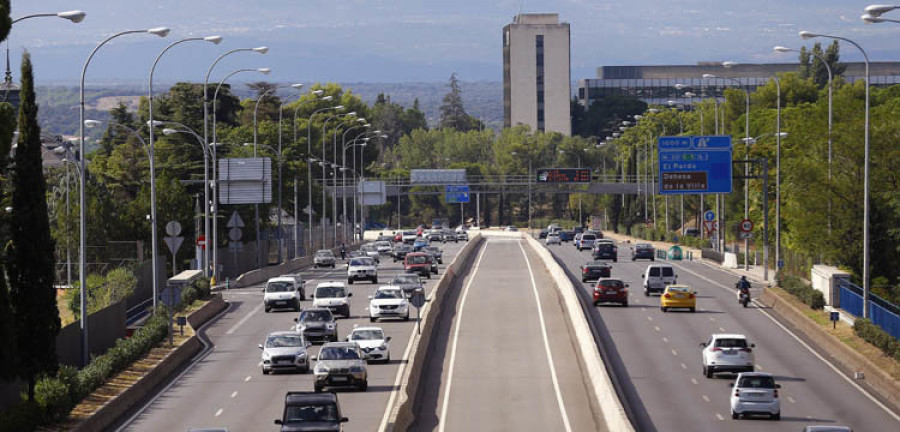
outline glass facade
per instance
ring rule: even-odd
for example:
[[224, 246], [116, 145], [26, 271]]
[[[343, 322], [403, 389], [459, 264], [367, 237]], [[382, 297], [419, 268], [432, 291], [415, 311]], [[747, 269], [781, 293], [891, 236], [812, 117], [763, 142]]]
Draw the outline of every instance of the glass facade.
[[536, 64], [536, 81], [537, 115], [537, 129], [542, 132], [545, 132], [544, 94], [544, 35], [535, 35], [535, 42]]

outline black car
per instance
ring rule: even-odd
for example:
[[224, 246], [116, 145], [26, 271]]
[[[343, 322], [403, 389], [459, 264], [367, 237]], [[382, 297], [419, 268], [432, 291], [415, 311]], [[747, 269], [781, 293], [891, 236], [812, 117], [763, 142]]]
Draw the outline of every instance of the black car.
[[419, 276], [415, 274], [397, 274], [390, 283], [390, 285], [400, 287], [404, 294], [408, 297], [412, 296], [413, 293], [418, 292], [424, 292], [424, 285]]
[[539, 239], [544, 239], [546, 238], [548, 234], [548, 230], [546, 229], [542, 229], [539, 234]]
[[407, 254], [413, 252], [414, 250], [413, 246], [402, 243], [398, 243], [394, 248], [392, 253], [393, 261], [395, 262], [404, 260]]
[[305, 340], [314, 341], [332, 342], [337, 341], [338, 335], [337, 324], [333, 315], [329, 309], [321, 308], [308, 308], [301, 312], [299, 318], [293, 319], [296, 324], [295, 331], [301, 334]]
[[275, 425], [281, 425], [281, 432], [328, 431], [338, 432], [342, 430], [341, 424], [347, 422], [348, 418], [342, 416], [339, 402], [335, 393], [331, 392], [325, 393], [303, 392], [286, 392], [283, 417], [274, 421]]
[[438, 264], [443, 264], [442, 255], [442, 250], [435, 246], [427, 246], [421, 251], [431, 254], [437, 263]]
[[655, 261], [655, 248], [651, 244], [643, 243], [635, 244], [632, 250], [631, 260], [634, 261], [638, 259], [650, 259], [651, 261]]
[[612, 260], [613, 262], [617, 262], [617, 256], [618, 250], [617, 246], [613, 243], [609, 242], [595, 242], [595, 243], [592, 249], [592, 258], [595, 260]]
[[581, 274], [582, 282], [586, 282], [589, 280], [596, 280], [602, 278], [607, 278], [611, 276], [611, 267], [606, 261], [590, 261], [581, 267]]

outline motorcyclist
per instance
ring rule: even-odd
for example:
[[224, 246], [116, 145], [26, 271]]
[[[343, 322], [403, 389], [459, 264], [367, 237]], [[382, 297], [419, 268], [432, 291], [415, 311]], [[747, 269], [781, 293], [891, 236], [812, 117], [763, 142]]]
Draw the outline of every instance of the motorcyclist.
[[750, 282], [747, 280], [746, 276], [741, 276], [741, 278], [736, 285], [738, 289], [738, 298], [740, 299], [742, 295], [746, 294], [749, 299], [750, 294], [749, 290], [751, 286]]
[[347, 252], [345, 243], [342, 242], [340, 246], [340, 249], [341, 259], [344, 260], [346, 259], [346, 254]]

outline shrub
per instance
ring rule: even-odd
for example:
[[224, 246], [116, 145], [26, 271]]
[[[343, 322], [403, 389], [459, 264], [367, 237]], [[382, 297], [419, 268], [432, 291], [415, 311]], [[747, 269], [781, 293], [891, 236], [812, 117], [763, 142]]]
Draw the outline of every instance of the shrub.
[[53, 422], [61, 420], [66, 416], [73, 406], [68, 385], [56, 377], [43, 377], [36, 382], [35, 387], [35, 399], [41, 411], [44, 422]]
[[199, 298], [199, 294], [197, 290], [193, 284], [187, 286], [182, 290], [181, 295], [181, 303], [178, 308], [180, 309], [186, 308]]
[[36, 402], [22, 401], [0, 412], [0, 432], [15, 432], [35, 430], [42, 422], [42, 414], [40, 406]]
[[872, 323], [869, 319], [860, 318], [855, 320], [854, 327], [854, 331], [858, 336], [881, 350], [885, 355], [896, 359], [900, 359], [900, 343], [892, 336], [876, 325]]
[[808, 305], [815, 310], [823, 309], [825, 305], [824, 295], [819, 291], [813, 288], [798, 277], [790, 275], [781, 275], [780, 273], [775, 275], [781, 278], [780, 286], [790, 294], [795, 296], [804, 303]]

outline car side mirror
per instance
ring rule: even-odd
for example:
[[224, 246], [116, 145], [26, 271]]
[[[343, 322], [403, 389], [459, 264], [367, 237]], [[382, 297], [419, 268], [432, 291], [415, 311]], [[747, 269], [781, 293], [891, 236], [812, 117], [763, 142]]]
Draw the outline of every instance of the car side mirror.
[[368, 299], [371, 300], [373, 299], [373, 296], [369, 295], [371, 296], [368, 296]]
[[351, 293], [348, 293], [348, 297], [352, 297], [353, 295], [352, 291]]
[[261, 344], [258, 345], [259, 349], [264, 349], [263, 345]]
[[697, 291], [693, 291], [693, 294], [696, 295], [699, 293]]
[[751, 348], [755, 348], [755, 344], [753, 343], [751, 343], [750, 346]]
[[391, 336], [387, 336], [385, 339], [386, 342], [389, 342], [392, 338]]
[[275, 419], [274, 422], [274, 424], [278, 425], [282, 425], [282, 420], [280, 419]]
[[701, 343], [698, 345], [702, 348], [703, 348], [707, 347], [707, 343]]
[[340, 420], [341, 423], [344, 423], [349, 421], [350, 420], [346, 417], [342, 417]]
[[313, 298], [315, 298], [315, 294], [311, 294], [310, 297], [311, 298], [315, 299]]
[[780, 389], [781, 387], [781, 385], [780, 384], [776, 384], [775, 387], [776, 389]]
[[298, 323], [299, 323], [299, 318], [295, 318], [294, 317], [293, 322]]
[[734, 387], [736, 386], [736, 383], [732, 382], [733, 383], [729, 383], [728, 386], [733, 388]]
[[266, 289], [264, 288], [261, 290], [264, 294], [266, 291]]
[[350, 340], [350, 336], [348, 336], [345, 338], [346, 339], [344, 340], [349, 342]]
[[628, 284], [623, 285], [626, 287], [624, 288], [628, 288], [631, 286]]
[[317, 358], [317, 356], [312, 356], [309, 358], [313, 361], [318, 361]]

